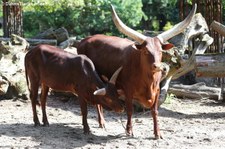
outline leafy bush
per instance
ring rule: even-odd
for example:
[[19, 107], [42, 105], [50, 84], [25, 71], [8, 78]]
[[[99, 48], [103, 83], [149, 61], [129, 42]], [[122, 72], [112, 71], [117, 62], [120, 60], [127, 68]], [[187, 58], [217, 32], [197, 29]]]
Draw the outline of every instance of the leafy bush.
[[68, 30], [70, 34], [79, 35], [80, 37], [84, 37], [88, 35], [99, 33], [110, 34], [120, 34], [117, 30], [112, 21], [111, 14], [110, 4], [114, 5], [117, 12], [120, 17], [127, 25], [131, 27], [135, 27], [138, 25], [144, 14], [142, 11], [142, 0], [132, 0], [128, 1], [114, 0], [109, 1], [105, 0], [76, 0], [76, 2], [73, 0], [40, 0], [37, 2], [33, 2], [27, 0], [23, 0], [24, 2], [24, 25], [25, 35], [31, 36], [36, 33], [47, 29], [51, 27], [55, 28], [64, 27]]

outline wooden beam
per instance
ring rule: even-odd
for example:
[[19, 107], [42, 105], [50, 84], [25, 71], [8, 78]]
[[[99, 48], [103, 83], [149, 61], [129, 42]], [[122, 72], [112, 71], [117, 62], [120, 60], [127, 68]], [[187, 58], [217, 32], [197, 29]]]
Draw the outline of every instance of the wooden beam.
[[199, 77], [225, 77], [225, 53], [220, 53], [222, 54], [204, 54], [196, 55], [195, 58], [195, 64], [196, 75]]

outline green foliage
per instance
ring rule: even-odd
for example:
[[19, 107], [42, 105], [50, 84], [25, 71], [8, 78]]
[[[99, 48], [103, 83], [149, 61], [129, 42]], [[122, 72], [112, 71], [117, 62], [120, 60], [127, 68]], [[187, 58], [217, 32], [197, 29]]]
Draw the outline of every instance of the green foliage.
[[223, 0], [222, 1], [222, 14], [223, 12], [222, 16], [223, 18], [222, 19], [224, 23], [222, 24], [225, 24], [225, 1]]
[[171, 93], [172, 94], [167, 94], [166, 99], [164, 103], [167, 104], [171, 104], [172, 102], [176, 97], [176, 95]]
[[[120, 0], [107, 1], [105, 0], [91, 0], [91, 2], [87, 3], [88, 0], [87, 0], [85, 4], [85, 7], [83, 7], [83, 11], [81, 12], [79, 17], [77, 21], [78, 24], [82, 25], [82, 28], [80, 29], [80, 33], [85, 33], [90, 30], [90, 34], [102, 33], [106, 34], [110, 33], [115, 34], [113, 33], [117, 34], [119, 33], [116, 28], [112, 21], [110, 5], [111, 4], [114, 6], [118, 15], [124, 23], [131, 27], [133, 27], [137, 26], [141, 19], [143, 14], [141, 9], [142, 5], [141, 1], [139, 0], [130, 0], [129, 3], [125, 0], [121, 2]], [[132, 15], [132, 20], [131, 18]]]
[[170, 29], [174, 26], [171, 24], [172, 23], [168, 21], [164, 27], [163, 26], [163, 31], [165, 31]]
[[25, 35], [31, 35], [47, 29], [51, 27], [55, 28], [64, 27], [68, 30], [70, 34], [79, 35], [80, 37], [84, 37], [91, 34], [101, 33], [108, 34], [120, 34], [117, 30], [112, 21], [111, 14], [110, 4], [113, 4], [119, 16], [123, 21], [126, 24], [131, 27], [137, 27], [144, 14], [142, 11], [142, 4], [141, 0], [129, 0], [131, 1], [123, 0], [75, 0], [40, 0], [36, 1], [32, 0], [23, 0], [24, 8], [24, 25]]
[[[176, 6], [177, 4], [177, 0], [142, 0], [143, 4], [143, 8], [142, 9], [145, 14], [146, 17], [142, 20], [142, 23], [143, 29], [149, 30], [153, 30], [157, 31], [159, 30], [163, 30], [163, 28], [166, 24], [168, 21], [177, 22], [178, 22], [178, 10]], [[156, 26], [156, 22], [158, 22], [158, 26]]]
[[24, 25], [25, 35], [34, 35], [39, 32], [47, 29], [51, 27], [56, 28], [62, 27], [63, 26], [69, 30], [71, 32], [73, 32], [73, 26], [75, 26], [74, 21], [73, 23], [74, 16], [79, 16], [79, 11], [81, 11], [83, 6], [84, 6], [84, 1], [82, 0], [75, 0], [77, 1], [71, 0], [40, 0], [36, 1], [30, 0], [24, 0], [23, 7], [24, 5], [24, 11], [23, 16], [24, 14]]
[[159, 29], [159, 21], [157, 19], [153, 19], [152, 22], [152, 24], [153, 30], [158, 31]]
[[[118, 15], [125, 24], [130, 27], [136, 30], [166, 30], [179, 21], [178, 15], [179, 13], [178, 7], [177, 0], [8, 0], [11, 2], [21, 2], [23, 5], [23, 14], [25, 37], [33, 36], [39, 32], [43, 31], [51, 27], [55, 28], [64, 27], [68, 30], [71, 35], [79, 36], [81, 38], [90, 35], [99, 33], [103, 34], [121, 36], [125, 36], [119, 32], [113, 23], [111, 15], [110, 4], [114, 6]], [[225, 20], [225, 1], [222, 1], [223, 5], [223, 20]], [[188, 0], [189, 4], [193, 0]]]

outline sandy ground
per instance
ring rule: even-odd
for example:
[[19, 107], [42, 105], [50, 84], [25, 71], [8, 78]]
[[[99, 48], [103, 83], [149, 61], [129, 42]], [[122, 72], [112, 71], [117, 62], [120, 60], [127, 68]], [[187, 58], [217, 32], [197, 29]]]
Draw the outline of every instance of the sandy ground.
[[[96, 108], [89, 106], [88, 122], [92, 132], [90, 135], [84, 135], [81, 120], [80, 110], [77, 100], [71, 99], [66, 102], [54, 97], [49, 97], [47, 111], [50, 127], [34, 127], [32, 119], [31, 105], [29, 100], [24, 101], [19, 99], [15, 100], [0, 100], [0, 148], [20, 148], [67, 149], [75, 148], [94, 149], [134, 148], [167, 149], [187, 149], [201, 149], [199, 148], [210, 149], [225, 148], [225, 104], [217, 101], [207, 99], [197, 100], [173, 99], [170, 104], [163, 104], [159, 110], [159, 121], [162, 135], [164, 139], [156, 140], [154, 139], [153, 130], [153, 123], [149, 111], [136, 113], [133, 115], [134, 137], [126, 137], [124, 127], [126, 123], [126, 113], [120, 113], [120, 114], [104, 110], [106, 122], [106, 130], [98, 127]], [[41, 112], [39, 107], [39, 118], [41, 121]]]

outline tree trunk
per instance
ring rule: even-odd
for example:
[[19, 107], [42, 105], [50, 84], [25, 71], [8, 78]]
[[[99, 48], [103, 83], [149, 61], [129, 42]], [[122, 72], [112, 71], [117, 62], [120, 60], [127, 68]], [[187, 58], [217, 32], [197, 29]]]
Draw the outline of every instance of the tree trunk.
[[80, 41], [76, 40], [76, 37], [70, 37], [70, 38], [60, 43], [59, 46], [60, 48], [64, 49], [71, 46], [76, 47], [76, 43]]
[[57, 45], [57, 40], [53, 39], [36, 39], [26, 38], [26, 39], [30, 44], [31, 46], [35, 46], [39, 44], [47, 44], [55, 46]]
[[61, 28], [59, 28], [55, 30], [53, 28], [49, 28], [49, 29], [33, 37], [33, 39], [55, 39], [57, 40], [57, 44], [58, 44], [68, 39], [69, 37], [68, 31], [63, 27]]
[[45, 32], [40, 33], [32, 38], [36, 39], [54, 39], [55, 38], [54, 33], [54, 29], [52, 28], [50, 28], [44, 31]]
[[54, 34], [56, 38], [58, 44], [69, 39], [69, 35], [67, 30], [63, 27], [61, 28], [60, 28], [54, 31]]
[[225, 54], [223, 53], [219, 54], [204, 54], [194, 56], [196, 57], [195, 61], [196, 61], [195, 65], [196, 75], [199, 77], [225, 77]]
[[[31, 46], [35, 46], [39, 44], [47, 44], [56, 46], [57, 44], [57, 40], [53, 39], [37, 39], [29, 38], [25, 38], [25, 39], [30, 45]], [[11, 43], [11, 38], [0, 38], [0, 41], [9, 42], [10, 41]]]
[[184, 98], [183, 97], [194, 99], [198, 99], [205, 98], [215, 99], [219, 100], [220, 98], [221, 93], [221, 89], [220, 88], [210, 87], [206, 86], [205, 83], [201, 82], [193, 85], [184, 85], [180, 84], [172, 85], [171, 86], [168, 91], [170, 93], [174, 94], [178, 97]]
[[225, 26], [222, 24], [216, 21], [213, 21], [210, 26], [212, 29], [216, 31], [220, 34], [224, 36], [225, 36]]

